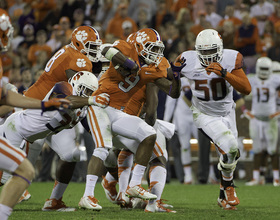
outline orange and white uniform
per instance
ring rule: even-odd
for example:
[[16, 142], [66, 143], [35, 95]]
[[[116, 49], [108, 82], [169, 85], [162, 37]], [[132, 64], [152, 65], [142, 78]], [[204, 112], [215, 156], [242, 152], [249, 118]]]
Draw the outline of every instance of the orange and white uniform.
[[68, 79], [65, 71], [70, 69], [76, 72], [85, 70], [91, 72], [92, 68], [92, 65], [89, 59], [83, 54], [69, 45], [66, 45], [61, 49], [50, 59], [46, 65], [44, 73], [40, 77], [25, 93], [24, 95], [29, 97], [36, 98], [42, 100], [51, 89], [57, 82], [65, 81], [67, 83]]
[[[172, 123], [167, 122], [157, 119], [155, 125], [153, 126], [157, 133], [157, 137], [156, 141], [151, 158], [151, 160], [158, 157], [163, 156], [167, 160], [168, 158], [166, 148], [166, 138], [170, 139], [173, 135], [175, 131], [175, 125], [171, 124]], [[146, 98], [146, 86], [143, 86], [139, 91], [134, 94], [134, 95], [129, 101], [124, 111], [125, 112], [131, 115], [135, 115], [138, 116], [141, 111], [143, 105], [144, 105]], [[114, 147], [115, 147], [119, 149], [127, 149], [134, 153], [135, 154], [138, 148], [139, 142], [136, 141], [119, 135], [113, 138], [113, 140]]]
[[[0, 139], [0, 170], [4, 170], [13, 173], [25, 158], [26, 156], [25, 152], [12, 146], [7, 139], [1, 136]], [[2, 63], [0, 59], [0, 96], [2, 99], [2, 86], [3, 88], [2, 81], [3, 72]]]
[[[155, 129], [150, 126], [140, 118], [136, 116], [139, 111], [139, 107], [136, 108], [137, 112], [132, 115], [128, 114], [124, 110], [133, 96], [137, 94], [148, 83], [153, 82], [158, 79], [167, 77], [167, 69], [170, 66], [168, 62], [164, 57], [161, 62], [157, 67], [153, 64], [141, 66], [137, 76], [130, 76], [124, 77], [117, 72], [111, 63], [109, 68], [102, 76], [99, 81], [99, 89], [92, 94], [97, 95], [105, 92], [110, 95], [110, 102], [108, 107], [104, 109], [100, 109], [94, 106], [89, 107], [88, 122], [97, 148], [94, 150], [94, 155], [104, 160], [105, 160], [108, 154], [102, 156], [96, 153], [99, 148], [112, 148], [112, 136], [116, 134], [141, 142], [150, 135], [156, 134]], [[114, 43], [113, 46], [122, 52], [126, 56], [131, 58], [136, 61], [139, 66], [140, 66], [138, 55], [134, 47], [125, 41], [119, 40]], [[98, 120], [99, 127], [97, 127], [95, 122]]]

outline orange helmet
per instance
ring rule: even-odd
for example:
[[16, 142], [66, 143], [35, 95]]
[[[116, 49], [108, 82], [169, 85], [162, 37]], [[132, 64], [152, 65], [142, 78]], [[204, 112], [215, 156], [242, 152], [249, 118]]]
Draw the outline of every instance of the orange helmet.
[[79, 26], [72, 32], [71, 45], [76, 49], [87, 56], [91, 62], [98, 62], [101, 55], [100, 47], [102, 43], [99, 34], [96, 29], [90, 26]]
[[14, 30], [11, 24], [11, 22], [10, 18], [5, 10], [1, 9], [0, 10], [0, 50], [3, 51], [7, 51], [11, 41], [13, 37], [13, 30]]
[[135, 41], [136, 32], [132, 33], [128, 36], [126, 40], [128, 43], [133, 45]]
[[135, 33], [135, 39], [134, 44], [136, 48], [138, 55], [142, 57], [145, 61], [148, 64], [155, 63], [156, 66], [160, 63], [163, 57], [163, 51], [165, 47], [158, 32], [155, 30], [151, 28], [144, 28]]

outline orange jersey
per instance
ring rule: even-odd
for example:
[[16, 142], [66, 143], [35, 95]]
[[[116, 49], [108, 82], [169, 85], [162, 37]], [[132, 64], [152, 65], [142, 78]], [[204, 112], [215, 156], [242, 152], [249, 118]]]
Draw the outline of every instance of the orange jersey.
[[46, 65], [44, 73], [40, 76], [38, 80], [25, 92], [25, 96], [36, 98], [42, 100], [54, 85], [58, 82], [64, 81], [68, 81], [66, 74], [66, 70], [70, 69], [76, 72], [81, 71], [92, 71], [92, 64], [90, 60], [84, 55], [78, 51], [68, 45], [58, 51], [49, 61]]
[[[140, 89], [148, 83], [153, 82], [158, 79], [167, 77], [167, 70], [170, 66], [169, 62], [164, 58], [163, 58], [161, 62], [157, 67], [153, 64], [147, 65], [142, 66], [139, 71], [137, 76], [132, 76], [124, 77], [116, 71], [114, 67], [111, 62], [109, 69], [102, 75], [99, 81], [99, 89], [92, 95], [96, 95], [102, 93], [108, 93], [110, 96], [110, 101], [109, 106], [119, 109], [123, 110], [132, 96]], [[138, 54], [134, 46], [122, 40], [114, 42], [114, 47], [120, 50], [124, 55], [133, 59], [140, 66]]]
[[140, 116], [139, 115], [146, 100], [146, 86], [144, 86], [136, 92], [128, 102], [124, 110], [127, 114], [138, 116]]

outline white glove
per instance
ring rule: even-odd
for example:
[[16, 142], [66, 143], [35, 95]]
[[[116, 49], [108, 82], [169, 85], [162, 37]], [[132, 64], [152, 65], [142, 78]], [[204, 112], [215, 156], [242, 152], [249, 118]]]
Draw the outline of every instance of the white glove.
[[105, 93], [102, 93], [96, 96], [90, 96], [88, 99], [88, 104], [91, 105], [95, 105], [99, 107], [104, 108], [108, 106], [110, 101], [110, 97], [109, 94]]

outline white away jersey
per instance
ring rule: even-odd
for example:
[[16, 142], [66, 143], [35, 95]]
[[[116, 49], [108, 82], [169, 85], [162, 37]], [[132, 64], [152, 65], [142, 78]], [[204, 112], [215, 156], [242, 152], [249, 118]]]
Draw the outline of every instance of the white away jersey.
[[[191, 89], [193, 94], [192, 101], [193, 106], [203, 113], [208, 115], [215, 116], [219, 115], [224, 116], [229, 114], [231, 109], [235, 106], [233, 99], [233, 87], [226, 80], [212, 72], [210, 75], [207, 74], [205, 69], [200, 63], [196, 51], [186, 51], [180, 56], [186, 58], [186, 66], [182, 70], [182, 74], [189, 79]], [[223, 53], [223, 57], [220, 63], [223, 68], [228, 70], [229, 74], [237, 67], [241, 65], [237, 64], [243, 61], [238, 59], [239, 52], [234, 50], [224, 49]]]
[[[66, 109], [62, 111], [51, 111], [45, 112], [41, 115], [42, 110], [36, 109], [27, 109], [13, 114], [18, 114], [15, 117], [15, 126], [17, 130], [21, 133], [24, 139], [30, 142], [34, 142], [35, 140], [43, 138], [49, 135], [55, 134], [64, 129], [71, 128], [75, 126], [79, 121], [86, 117], [87, 111], [87, 105], [81, 109], [77, 109], [73, 110], [69, 109]], [[54, 88], [54, 86], [45, 97], [44, 100], [48, 100], [50, 95]], [[74, 90], [72, 89], [74, 96]]]
[[257, 75], [249, 75], [248, 78], [250, 82], [252, 89], [252, 105], [251, 112], [256, 116], [262, 117], [263, 116], [268, 116], [276, 112], [277, 103], [276, 102], [278, 96], [278, 92], [277, 90], [280, 86], [280, 75], [272, 75], [266, 80], [262, 80], [257, 77]]

